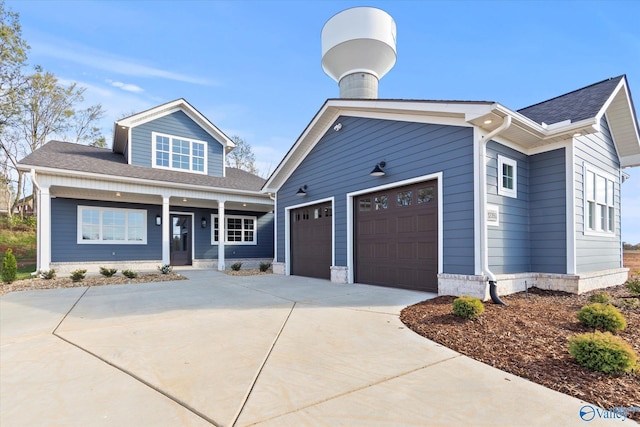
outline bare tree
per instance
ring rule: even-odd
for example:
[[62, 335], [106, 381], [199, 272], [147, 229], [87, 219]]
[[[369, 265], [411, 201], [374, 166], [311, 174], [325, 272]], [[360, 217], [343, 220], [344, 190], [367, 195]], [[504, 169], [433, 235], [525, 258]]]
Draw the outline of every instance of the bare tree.
[[255, 157], [250, 144], [238, 136], [233, 135], [230, 139], [237, 145], [234, 149], [226, 155], [226, 162], [227, 166], [237, 168], [254, 174], [258, 174], [258, 170], [255, 164]]

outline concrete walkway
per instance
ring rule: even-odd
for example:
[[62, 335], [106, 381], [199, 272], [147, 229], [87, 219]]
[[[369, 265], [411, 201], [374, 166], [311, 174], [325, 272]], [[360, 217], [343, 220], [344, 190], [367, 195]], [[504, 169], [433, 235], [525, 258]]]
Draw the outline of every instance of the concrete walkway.
[[[185, 270], [188, 281], [8, 293], [0, 299], [0, 426], [280, 426], [459, 425], [514, 426], [585, 425], [579, 414], [585, 403], [479, 363], [414, 334], [397, 319], [401, 308], [434, 295], [362, 285], [336, 285], [323, 280], [272, 275], [233, 277], [211, 271]], [[588, 425], [609, 425], [622, 421], [595, 417]]]

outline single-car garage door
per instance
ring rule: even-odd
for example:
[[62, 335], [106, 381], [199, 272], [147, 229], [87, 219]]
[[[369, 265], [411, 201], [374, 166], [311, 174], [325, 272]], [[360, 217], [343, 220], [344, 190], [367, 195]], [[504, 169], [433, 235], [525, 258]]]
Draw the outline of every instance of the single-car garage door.
[[330, 279], [332, 256], [332, 202], [328, 202], [292, 210], [290, 220], [291, 268], [290, 273], [294, 275]]
[[354, 206], [356, 226], [355, 280], [359, 283], [370, 284], [437, 292], [438, 239], [437, 232], [438, 216], [437, 181], [424, 182], [363, 195], [356, 197]]

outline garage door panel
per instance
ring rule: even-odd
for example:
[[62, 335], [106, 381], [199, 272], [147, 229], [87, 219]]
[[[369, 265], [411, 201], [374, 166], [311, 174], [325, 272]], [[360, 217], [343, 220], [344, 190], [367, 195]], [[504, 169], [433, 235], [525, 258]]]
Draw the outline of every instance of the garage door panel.
[[[355, 218], [355, 278], [357, 282], [404, 288], [437, 291], [437, 266], [438, 262], [437, 241], [437, 186], [435, 180], [358, 196], [354, 202]], [[372, 234], [371, 223], [375, 224]]]
[[330, 269], [332, 258], [332, 210], [331, 203], [324, 203], [318, 205], [292, 210], [290, 220], [290, 232], [291, 274], [309, 277], [330, 279]]

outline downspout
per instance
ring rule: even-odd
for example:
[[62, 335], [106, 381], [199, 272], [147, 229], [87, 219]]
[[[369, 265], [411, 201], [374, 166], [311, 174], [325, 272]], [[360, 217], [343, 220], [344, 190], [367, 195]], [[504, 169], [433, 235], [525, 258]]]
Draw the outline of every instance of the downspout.
[[497, 292], [497, 280], [495, 276], [489, 269], [488, 254], [488, 231], [486, 206], [487, 202], [487, 185], [486, 149], [487, 143], [494, 137], [511, 126], [512, 117], [508, 114], [501, 125], [480, 139], [480, 184], [481, 188], [480, 195], [482, 199], [480, 205], [481, 217], [482, 249], [483, 249], [481, 262], [482, 264], [482, 273], [488, 278], [490, 290], [490, 295], [492, 302], [496, 304], [508, 305], [500, 299]]
[[[37, 226], [37, 258], [36, 271], [31, 273], [31, 276], [35, 276], [40, 269], [41, 251], [41, 233], [40, 235], [41, 227], [41, 222], [39, 212], [33, 212], [36, 214]], [[33, 204], [37, 204], [36, 209], [40, 210], [39, 196], [40, 192], [40, 186], [36, 179], [36, 174], [35, 169], [31, 169], [30, 173], [33, 186], [37, 189], [38, 193], [38, 197], [34, 197]]]

